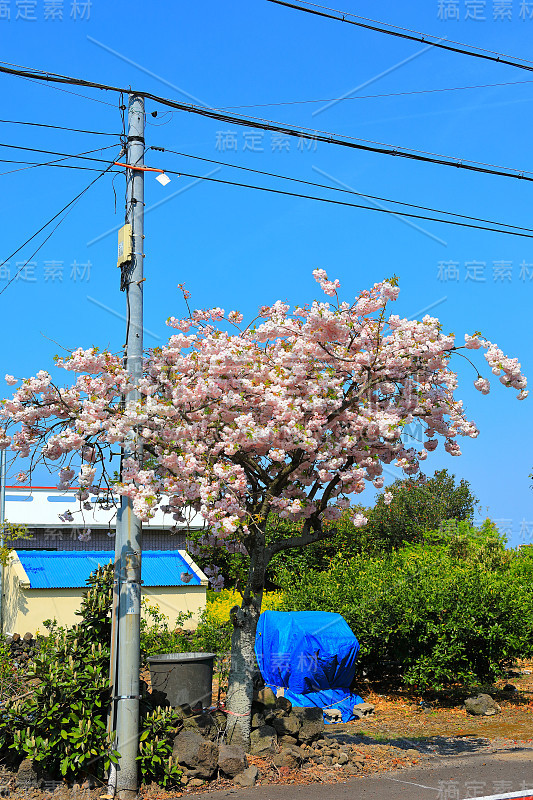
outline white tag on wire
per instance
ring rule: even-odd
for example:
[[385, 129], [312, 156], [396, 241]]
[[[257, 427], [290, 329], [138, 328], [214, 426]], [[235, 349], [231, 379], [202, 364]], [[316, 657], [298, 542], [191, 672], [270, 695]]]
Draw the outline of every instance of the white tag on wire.
[[156, 179], [161, 185], [166, 186], [171, 180], [166, 174], [162, 173], [158, 175], [157, 175]]

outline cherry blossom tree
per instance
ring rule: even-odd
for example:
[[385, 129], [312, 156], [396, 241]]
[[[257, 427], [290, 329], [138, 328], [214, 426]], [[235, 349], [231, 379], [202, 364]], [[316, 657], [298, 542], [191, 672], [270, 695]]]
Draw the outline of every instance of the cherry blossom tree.
[[[242, 314], [217, 308], [190, 312], [187, 318], [167, 320], [174, 332], [166, 345], [147, 353], [138, 402], [123, 402], [133, 386], [119, 355], [80, 348], [55, 363], [78, 376], [69, 388], [58, 388], [45, 370], [22, 382], [12, 398], [3, 401], [4, 426], [0, 432], [0, 446], [32, 460], [32, 468], [40, 458], [58, 470], [61, 488], [76, 486], [81, 509], [91, 495], [110, 488], [106, 466], [110, 455], [134, 437], [139, 448], [125, 461], [120, 482], [113, 484], [113, 492], [130, 497], [137, 515], [147, 521], [160, 506], [182, 522], [191, 510], [202, 513], [212, 538], [248, 554], [249, 570], [241, 606], [233, 609], [232, 659], [227, 702], [229, 740], [249, 741], [255, 635], [267, 566], [273, 555], [289, 548], [301, 548], [335, 533], [330, 522], [351, 511], [351, 499], [369, 485], [383, 487], [383, 465], [393, 463], [407, 475], [415, 475], [428, 454], [442, 442], [448, 454], [460, 456], [459, 436], [476, 437], [479, 433], [454, 395], [458, 381], [449, 359], [463, 350], [483, 350], [487, 363], [503, 385], [518, 390], [519, 400], [528, 394], [519, 363], [476, 332], [457, 345], [454, 335], [444, 333], [438, 320], [428, 315], [418, 322], [387, 313], [387, 302], [396, 300], [399, 290], [394, 279], [378, 283], [349, 302], [338, 300], [339, 281], [330, 281], [322, 269], [312, 274], [330, 300], [293, 309], [281, 302], [261, 308], [257, 319], [245, 328]], [[269, 517], [300, 523], [298, 532], [273, 537], [266, 534]], [[410, 443], [404, 428], [416, 420], [425, 428], [425, 445]], [[489, 391], [489, 381], [476, 370], [475, 386], [484, 394]], [[361, 527], [367, 520], [354, 510], [353, 524]], [[10, 386], [19, 383], [13, 376], [5, 376]]]

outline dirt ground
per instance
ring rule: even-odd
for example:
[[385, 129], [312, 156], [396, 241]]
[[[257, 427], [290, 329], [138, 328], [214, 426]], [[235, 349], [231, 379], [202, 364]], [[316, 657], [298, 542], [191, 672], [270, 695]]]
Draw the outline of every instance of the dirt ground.
[[[533, 759], [533, 662], [520, 662], [507, 678], [493, 686], [480, 687], [473, 693], [488, 692], [502, 707], [501, 713], [490, 717], [477, 717], [467, 714], [463, 707], [464, 699], [473, 692], [451, 690], [430, 696], [402, 691], [387, 691], [385, 687], [366, 684], [357, 688], [365, 701], [375, 705], [375, 714], [356, 722], [326, 726], [325, 734], [328, 739], [350, 745], [353, 752], [360, 756], [358, 768], [350, 773], [338, 766], [327, 767], [313, 763], [304, 764], [301, 769], [276, 768], [271, 762], [250, 755], [247, 760], [259, 768], [258, 785], [287, 784], [335, 783], [427, 763], [436, 759], [472, 753], [495, 754], [520, 748], [530, 750]], [[0, 783], [0, 796], [41, 800], [97, 800], [106, 797], [106, 787], [102, 785], [91, 789], [81, 786], [55, 785], [43, 790], [16, 790], [12, 776], [4, 775]], [[141, 794], [142, 800], [167, 800], [210, 790], [235, 790], [233, 781], [220, 778], [197, 787], [184, 787], [168, 792], [154, 785], [142, 787]], [[213, 700], [217, 699], [218, 687], [214, 687]]]
[[[257, 785], [284, 784], [334, 783], [418, 765], [443, 757], [472, 753], [493, 754], [522, 747], [530, 749], [533, 760], [533, 661], [520, 663], [505, 679], [492, 686], [479, 687], [474, 693], [485, 692], [490, 694], [502, 708], [501, 713], [490, 717], [477, 717], [467, 714], [463, 707], [464, 699], [473, 693], [462, 690], [451, 690], [430, 696], [402, 691], [389, 691], [379, 686], [363, 685], [357, 689], [364, 699], [375, 706], [374, 714], [360, 721], [326, 726], [325, 736], [343, 743], [349, 743], [361, 757], [361, 765], [357, 773], [348, 775], [343, 769], [310, 764], [297, 771], [274, 767], [266, 760], [248, 756], [250, 763], [257, 765], [260, 775]], [[203, 786], [166, 793], [155, 787], [146, 787], [142, 795], [148, 800], [167, 800], [187, 794], [201, 793], [207, 790], [234, 789], [232, 781], [220, 779]], [[513, 686], [515, 690], [504, 690], [504, 686]]]
[[[360, 734], [375, 740], [409, 739], [415, 741], [443, 737], [475, 737], [487, 739], [506, 739], [520, 741], [531, 741], [533, 736], [533, 662], [522, 662], [504, 679], [492, 686], [479, 687], [475, 692], [449, 690], [429, 696], [399, 691], [380, 694], [376, 687], [364, 693], [364, 700], [375, 705], [375, 714], [358, 723]], [[502, 714], [486, 717], [477, 717], [467, 714], [462, 707], [466, 697], [483, 691], [491, 695], [502, 708]]]

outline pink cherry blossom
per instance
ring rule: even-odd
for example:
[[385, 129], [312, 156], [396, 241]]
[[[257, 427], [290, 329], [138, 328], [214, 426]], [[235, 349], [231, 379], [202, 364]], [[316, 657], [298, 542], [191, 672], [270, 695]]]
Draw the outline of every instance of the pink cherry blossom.
[[477, 335], [471, 336], [465, 333], [465, 347], [469, 349], [478, 349], [482, 347], [483, 343], [481, 339]]
[[[132, 499], [136, 513], [145, 521], [153, 516], [163, 495], [176, 518], [188, 507], [200, 513], [221, 539], [245, 534], [250, 522], [249, 499], [255, 482], [261, 498], [288, 468], [290, 477], [268, 502], [271, 511], [314, 526], [325, 512], [333, 519], [348, 498], [363, 491], [369, 481], [382, 488], [381, 464], [395, 463], [412, 476], [441, 439], [450, 454], [459, 454], [458, 436], [477, 437], [478, 431], [454, 396], [458, 381], [449, 364], [456, 346], [454, 337], [444, 333], [438, 320], [428, 315], [417, 321], [384, 314], [387, 304], [399, 294], [395, 282], [383, 281], [364, 291], [351, 303], [298, 305], [293, 315], [288, 305], [279, 301], [261, 309], [262, 322], [234, 335], [212, 325], [226, 322], [222, 308], [195, 311], [188, 319], [170, 318], [168, 325], [178, 330], [164, 346], [148, 354], [140, 382], [141, 400], [123, 406], [120, 399], [133, 388], [120, 357], [94, 349], [75, 349], [69, 357], [58, 359], [56, 366], [78, 374], [71, 388], [58, 389], [45, 370], [25, 381], [3, 407], [3, 416], [15, 432], [3, 431], [0, 443], [25, 457], [38, 447], [44, 461], [60, 463], [71, 454], [80, 453], [83, 459], [77, 480], [81, 502], [87, 502], [86, 492], [98, 486], [105, 464], [102, 452], [125, 443], [135, 431], [155, 464], [150, 470], [133, 457], [126, 464], [116, 492]], [[467, 348], [484, 350], [488, 364], [504, 385], [517, 389], [522, 400], [526, 395], [526, 382], [517, 359], [507, 357], [495, 344], [475, 334], [464, 338]], [[423, 450], [413, 450], [402, 442], [403, 426], [418, 419], [429, 435]], [[340, 287], [322, 269], [313, 274], [327, 294]], [[69, 465], [60, 474], [60, 488], [69, 489], [75, 478]], [[478, 376], [474, 386], [486, 394], [488, 379]], [[229, 312], [229, 320], [240, 320], [239, 312]]]
[[488, 394], [490, 391], [490, 382], [484, 378], [480, 377], [474, 382], [474, 386], [483, 394]]

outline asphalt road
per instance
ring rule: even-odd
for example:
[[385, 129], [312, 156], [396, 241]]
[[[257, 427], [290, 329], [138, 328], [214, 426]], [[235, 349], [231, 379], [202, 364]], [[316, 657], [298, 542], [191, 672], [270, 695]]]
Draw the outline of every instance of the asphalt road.
[[194, 799], [219, 800], [230, 797], [234, 800], [463, 800], [467, 798], [499, 798], [514, 793], [529, 800], [533, 800], [533, 748], [518, 745], [515, 749], [493, 755], [475, 755], [436, 759], [433, 763], [423, 768], [412, 768], [383, 774], [373, 777], [354, 778], [342, 783], [328, 784], [320, 783], [302, 786], [294, 785], [273, 785], [257, 786], [252, 789], [223, 790], [196, 795]]

